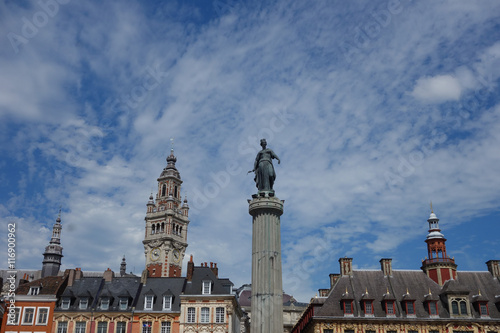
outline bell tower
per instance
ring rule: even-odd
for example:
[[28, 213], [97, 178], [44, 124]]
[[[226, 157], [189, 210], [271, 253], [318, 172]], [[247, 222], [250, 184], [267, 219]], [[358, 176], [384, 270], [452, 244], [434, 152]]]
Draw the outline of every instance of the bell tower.
[[146, 267], [149, 277], [181, 277], [182, 263], [187, 245], [187, 229], [189, 222], [188, 215], [189, 207], [186, 198], [182, 203], [181, 196], [181, 187], [182, 181], [179, 173], [175, 165], [177, 159], [175, 158], [173, 147], [170, 154], [167, 158], [167, 165], [163, 170], [158, 180], [158, 191], [154, 200], [152, 193], [147, 204], [147, 211], [145, 219], [145, 236], [143, 242], [145, 251], [146, 263]]
[[61, 224], [61, 211], [59, 211], [59, 214], [53, 227], [52, 236], [48, 246], [45, 248], [45, 252], [43, 253], [42, 272], [41, 277], [51, 276], [57, 276], [61, 265], [62, 252], [63, 248], [60, 241], [62, 225]]
[[425, 241], [427, 243], [428, 253], [428, 257], [422, 261], [422, 265], [421, 269], [433, 280], [441, 286], [448, 280], [452, 279], [456, 279], [456, 270], [457, 266], [453, 258], [449, 258], [446, 252], [446, 248], [444, 235], [441, 233], [438, 224], [439, 220], [433, 211], [431, 202], [431, 213], [428, 220], [429, 227], [428, 234]]

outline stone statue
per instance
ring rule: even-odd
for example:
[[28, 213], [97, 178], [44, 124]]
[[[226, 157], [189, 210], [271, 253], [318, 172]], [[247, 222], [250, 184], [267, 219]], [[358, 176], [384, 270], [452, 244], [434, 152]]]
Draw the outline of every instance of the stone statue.
[[262, 150], [257, 154], [254, 165], [254, 169], [250, 171], [255, 173], [254, 179], [259, 192], [269, 192], [274, 193], [273, 186], [276, 176], [272, 161], [273, 158], [278, 160], [278, 164], [280, 164], [280, 160], [276, 154], [270, 149], [266, 148], [267, 144], [266, 139], [261, 139], [260, 143]]

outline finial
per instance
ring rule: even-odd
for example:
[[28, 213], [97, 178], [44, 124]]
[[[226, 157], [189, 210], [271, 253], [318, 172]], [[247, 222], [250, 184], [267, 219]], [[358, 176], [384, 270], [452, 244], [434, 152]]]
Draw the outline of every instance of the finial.
[[478, 293], [478, 295], [481, 296], [481, 290], [479, 288]]
[[431, 295], [432, 295], [431, 289], [429, 287], [429, 291], [428, 294]]
[[365, 294], [368, 295], [368, 292], [366, 286], [365, 289]]
[[430, 201], [430, 205], [431, 213], [433, 213], [433, 210], [432, 201]]
[[346, 294], [348, 294], [348, 290], [346, 285], [345, 295]]
[[406, 295], [409, 295], [409, 291], [407, 287], [406, 290]]
[[172, 137], [170, 138], [171, 144], [171, 152], [175, 151], [174, 150], [174, 137]]
[[389, 290], [387, 286], [386, 289], [386, 294], [389, 295]]
[[61, 217], [62, 205], [60, 205], [59, 210], [58, 217], [60, 218]]

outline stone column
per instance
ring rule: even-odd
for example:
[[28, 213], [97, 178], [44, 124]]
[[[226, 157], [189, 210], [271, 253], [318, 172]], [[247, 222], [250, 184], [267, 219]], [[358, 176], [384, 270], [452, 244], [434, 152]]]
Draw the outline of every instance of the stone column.
[[281, 248], [280, 223], [280, 217], [283, 213], [283, 202], [276, 197], [260, 196], [254, 195], [252, 200], [248, 200], [249, 204], [249, 212], [253, 219], [252, 246], [252, 282], [251, 317], [251, 333], [279, 333], [283, 332], [283, 300], [282, 277]]

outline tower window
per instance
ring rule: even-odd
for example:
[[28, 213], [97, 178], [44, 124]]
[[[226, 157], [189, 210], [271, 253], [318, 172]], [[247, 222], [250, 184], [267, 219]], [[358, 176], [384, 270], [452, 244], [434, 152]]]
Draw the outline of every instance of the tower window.
[[178, 194], [178, 189], [176, 185], [174, 188], [174, 197], [177, 198]]
[[163, 198], [166, 194], [166, 185], [164, 184], [162, 186], [162, 190], [161, 195]]

